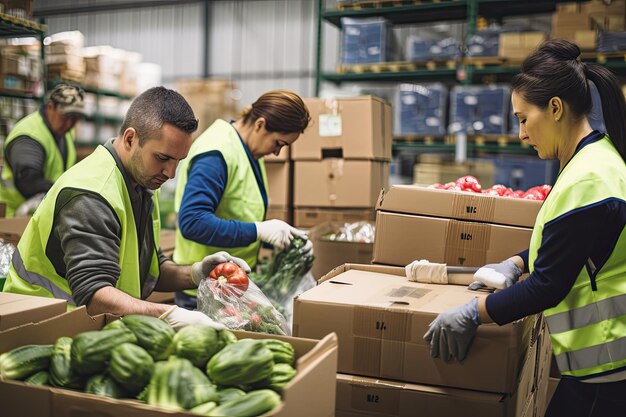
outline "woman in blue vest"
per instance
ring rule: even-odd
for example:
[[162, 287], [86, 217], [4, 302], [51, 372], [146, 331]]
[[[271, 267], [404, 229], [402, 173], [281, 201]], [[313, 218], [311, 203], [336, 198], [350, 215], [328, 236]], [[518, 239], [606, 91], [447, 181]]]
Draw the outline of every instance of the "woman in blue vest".
[[[244, 259], [253, 269], [256, 265], [260, 242], [266, 242], [279, 249], [286, 247], [295, 236], [305, 235], [282, 220], [275, 219], [265, 220], [267, 205], [267, 181], [263, 157], [273, 153], [277, 155], [284, 146], [288, 146], [295, 142], [311, 121], [308, 110], [301, 97], [291, 91], [277, 90], [265, 93], [245, 111], [239, 119], [231, 123], [224, 120], [217, 120], [194, 141], [188, 156], [181, 164], [175, 199], [175, 208], [178, 214], [178, 226], [173, 259], [177, 262], [194, 262], [226, 248], [231, 255]], [[196, 308], [195, 290], [176, 293], [176, 304], [182, 307]], [[310, 251], [312, 246], [309, 240], [303, 250]]]
[[[433, 321], [424, 337], [430, 343], [432, 356], [445, 360], [464, 360], [479, 324], [493, 322], [502, 325], [543, 311], [549, 330], [554, 354], [562, 377], [547, 411], [547, 416], [623, 416], [626, 412], [626, 108], [619, 82], [610, 71], [599, 65], [580, 61], [580, 49], [570, 41], [552, 40], [544, 43], [523, 62], [520, 73], [511, 81], [513, 110], [520, 123], [520, 139], [534, 148], [542, 159], [559, 158], [560, 171], [554, 187], [542, 206], [535, 223], [529, 249], [501, 263], [482, 267], [475, 275], [476, 283], [469, 287], [490, 286], [504, 289], [489, 296], [443, 312]], [[586, 116], [591, 110], [590, 83], [594, 83], [600, 95], [607, 134], [592, 130]], [[517, 282], [523, 271], [531, 273], [527, 279]]]

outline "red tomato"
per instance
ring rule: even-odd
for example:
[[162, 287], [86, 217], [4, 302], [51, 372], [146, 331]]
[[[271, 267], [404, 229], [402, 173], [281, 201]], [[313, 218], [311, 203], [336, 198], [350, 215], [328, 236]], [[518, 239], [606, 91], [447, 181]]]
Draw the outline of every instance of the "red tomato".
[[501, 184], [496, 184], [486, 190], [490, 193], [488, 194], [493, 194], [494, 192], [498, 195], [502, 196], [506, 191], [507, 189], [507, 187]]
[[257, 313], [255, 312], [250, 315], [250, 322], [252, 329], [258, 329], [261, 323], [261, 316]]
[[240, 297], [248, 289], [249, 283], [249, 279], [247, 273], [237, 265], [231, 262], [226, 262], [218, 265], [211, 271], [209, 277], [224, 295]]
[[481, 192], [482, 187], [478, 179], [473, 176], [467, 175], [469, 176], [463, 176], [456, 180], [456, 185], [460, 186], [464, 191]]
[[524, 199], [537, 200], [544, 200], [544, 196], [542, 191], [537, 189], [533, 190], [532, 189], [524, 193], [523, 197]]
[[439, 183], [435, 183], [435, 184], [430, 185], [426, 188], [442, 189], [445, 189], [445, 187], [444, 185]]

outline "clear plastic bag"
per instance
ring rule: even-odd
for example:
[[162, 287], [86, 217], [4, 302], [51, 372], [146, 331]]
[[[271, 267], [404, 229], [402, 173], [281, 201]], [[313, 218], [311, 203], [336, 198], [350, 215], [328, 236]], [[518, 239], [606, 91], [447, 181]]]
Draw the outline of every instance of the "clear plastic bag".
[[291, 323], [293, 308], [293, 299], [308, 289], [315, 287], [316, 281], [310, 271], [314, 260], [314, 255], [301, 251], [306, 244], [306, 240], [296, 237], [289, 246], [281, 251], [275, 250], [271, 261], [260, 265], [258, 272], [251, 273], [250, 277], [285, 318]]
[[230, 329], [244, 330], [281, 335], [291, 335], [290, 328], [284, 316], [276, 310], [272, 304], [259, 288], [250, 280], [247, 290], [242, 290], [226, 283], [221, 285], [215, 280], [204, 278], [198, 288], [198, 310]]
[[366, 221], [359, 221], [361, 222], [349, 223], [345, 223], [339, 230], [334, 233], [330, 233], [322, 237], [324, 240], [353, 242], [364, 243], [373, 243], [375, 235], [375, 225]]
[[0, 277], [2, 278], [7, 276], [9, 268], [12, 258], [14, 252], [16, 248], [13, 244], [5, 243], [0, 241]]

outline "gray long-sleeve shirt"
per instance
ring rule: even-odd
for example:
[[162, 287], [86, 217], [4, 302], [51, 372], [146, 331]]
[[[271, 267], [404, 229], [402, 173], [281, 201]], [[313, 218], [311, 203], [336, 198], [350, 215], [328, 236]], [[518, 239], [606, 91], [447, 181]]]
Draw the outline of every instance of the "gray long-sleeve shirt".
[[[16, 138], [7, 145], [5, 152], [6, 163], [11, 167], [14, 177], [15, 186], [22, 196], [27, 199], [39, 193], [45, 193], [51, 188], [52, 182], [46, 179], [44, 175], [44, 171], [45, 161], [47, 156], [41, 144], [31, 137], [23, 135]], [[55, 136], [51, 129], [48, 121], [45, 115], [44, 106], [39, 111], [46, 125], [53, 136], [61, 154], [64, 162], [67, 160], [67, 149], [65, 141], [65, 135]]]
[[[121, 233], [121, 226], [114, 211], [102, 196], [65, 188], [58, 196], [53, 231], [48, 244], [47, 252], [57, 272], [67, 279], [76, 305], [88, 304], [93, 294], [99, 289], [108, 286], [115, 286], [120, 275], [119, 256]], [[113, 156], [124, 178], [130, 197], [137, 228], [139, 251], [140, 278], [142, 291], [141, 298], [146, 299], [154, 289], [146, 283], [155, 246], [152, 231], [152, 191], [137, 187], [133, 188], [113, 146], [113, 139], [103, 145]], [[168, 259], [158, 248], [159, 264]]]

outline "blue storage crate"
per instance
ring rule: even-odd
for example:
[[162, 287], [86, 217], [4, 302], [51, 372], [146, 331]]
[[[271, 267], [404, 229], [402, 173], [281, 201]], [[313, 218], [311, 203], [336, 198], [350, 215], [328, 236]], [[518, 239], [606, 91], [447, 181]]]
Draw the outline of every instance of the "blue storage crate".
[[421, 39], [413, 36], [408, 38], [406, 55], [408, 61], [447, 60], [456, 60], [460, 58], [461, 54], [459, 41], [453, 38], [448, 38], [439, 40], [425, 39]]
[[444, 85], [439, 83], [425, 84], [407, 84], [399, 84], [396, 94], [394, 110], [395, 114], [395, 133], [398, 135], [408, 135], [412, 134], [423, 135], [436, 135], [438, 136], [446, 134], [446, 111], [447, 89]]
[[626, 50], [626, 32], [612, 32], [598, 31], [597, 50], [599, 52], [607, 52], [622, 51]]
[[356, 64], [379, 63], [388, 61], [391, 54], [391, 27], [389, 22], [383, 18], [361, 19], [342, 18], [342, 32], [341, 63], [346, 64]]
[[464, 132], [470, 134], [507, 134], [506, 121], [509, 116], [510, 89], [506, 86], [491, 85], [489, 86], [457, 86], [453, 88], [450, 97], [450, 122], [448, 130], [450, 134]]
[[496, 168], [494, 180], [494, 184], [501, 184], [516, 189], [526, 190], [535, 186], [547, 184], [551, 185], [555, 182], [559, 167], [559, 161], [555, 159], [543, 160], [533, 156], [524, 157], [500, 155], [493, 160]]

